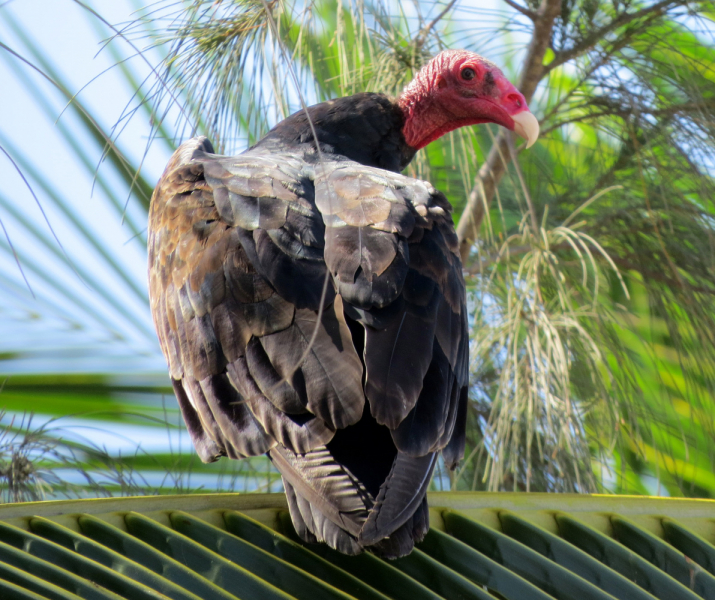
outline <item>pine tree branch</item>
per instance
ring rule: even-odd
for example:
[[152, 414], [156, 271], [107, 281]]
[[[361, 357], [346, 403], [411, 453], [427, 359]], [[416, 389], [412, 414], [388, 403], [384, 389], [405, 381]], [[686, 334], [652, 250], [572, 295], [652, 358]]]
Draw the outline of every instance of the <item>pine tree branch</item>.
[[[512, 134], [502, 129], [498, 135], [487, 159], [478, 172], [474, 186], [468, 197], [466, 205], [459, 222], [457, 232], [460, 242], [460, 252], [464, 263], [467, 259], [472, 242], [476, 239], [478, 230], [484, 215], [485, 206], [490, 202], [498, 185], [506, 171], [508, 151], [507, 135]], [[543, 74], [544, 68], [543, 61], [545, 53], [550, 44], [554, 22], [561, 10], [561, 0], [542, 0], [534, 22], [534, 30], [524, 63], [518, 87], [528, 103], [531, 99]]]
[[538, 18], [538, 14], [531, 10], [527, 8], [522, 6], [513, 0], [502, 0], [507, 4], [522, 14], [526, 16], [533, 21], [536, 21]]
[[[703, 109], [710, 108], [715, 109], [715, 103], [706, 101], [700, 102], [691, 102], [676, 104], [672, 106], [651, 109], [643, 108], [640, 110], [640, 114], [655, 117], [669, 117], [674, 115], [683, 114], [700, 113]], [[633, 108], [614, 107], [610, 110], [596, 111], [562, 120], [557, 122], [541, 131], [540, 135], [544, 136], [554, 130], [564, 126], [564, 125], [612, 116], [616, 117], [627, 118], [633, 115]]]
[[570, 48], [557, 53], [554, 58], [544, 69], [543, 73], [544, 75], [561, 65], [583, 54], [592, 48], [601, 41], [609, 33], [618, 28], [645, 17], [656, 17], [661, 15], [673, 7], [686, 5], [689, 0], [661, 0], [661, 1], [632, 13], [624, 12], [602, 27], [595, 30], [585, 38]]
[[418, 51], [424, 45], [431, 31], [438, 23], [452, 8], [456, 2], [456, 0], [450, 0], [444, 9], [428, 24], [421, 30], [415, 39], [414, 44]]
[[671, 269], [661, 268], [648, 268], [638, 256], [636, 261], [631, 261], [625, 257], [621, 257], [611, 253], [609, 258], [623, 271], [630, 271], [641, 274], [645, 278], [665, 284], [672, 290], [686, 290], [690, 292], [711, 295], [715, 295], [715, 287], [709, 287], [701, 285], [695, 285], [685, 281], [681, 278], [677, 278], [668, 274]]
[[[534, 20], [534, 29], [518, 87], [529, 103], [539, 82], [548, 72], [588, 51], [613, 30], [643, 18], [655, 19], [673, 7], [686, 5], [688, 0], [662, 0], [652, 5], [631, 13], [624, 12], [617, 16], [612, 21], [596, 30], [574, 46], [557, 54], [548, 66], [543, 65], [544, 54], [550, 43], [554, 22], [560, 11], [560, 3], [555, 0], [543, 0]], [[476, 239], [479, 228], [496, 190], [507, 169], [508, 151], [507, 137], [511, 133], [501, 130], [477, 176], [473, 187], [468, 196], [466, 205], [456, 231], [460, 241], [460, 253], [464, 263], [468, 257], [472, 243]]]

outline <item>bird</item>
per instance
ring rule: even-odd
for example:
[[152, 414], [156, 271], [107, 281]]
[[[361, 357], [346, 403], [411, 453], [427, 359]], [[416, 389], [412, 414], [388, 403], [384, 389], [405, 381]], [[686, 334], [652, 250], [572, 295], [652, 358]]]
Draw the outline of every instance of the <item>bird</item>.
[[267, 455], [282, 477], [292, 522], [299, 537], [307, 543], [322, 542], [350, 556], [365, 551], [391, 559], [409, 554], [430, 528], [426, 495], [440, 451], [447, 468], [454, 469], [464, 454], [468, 399], [468, 321], [465, 285], [449, 200], [429, 183], [401, 174], [418, 150], [457, 127], [496, 122], [534, 144], [540, 129], [523, 96], [495, 64], [468, 50], [445, 50], [429, 61], [396, 99], [380, 93], [360, 93], [311, 106], [285, 119], [239, 156], [218, 156], [206, 136], [192, 138], [176, 149], [156, 187], [150, 203], [148, 237], [150, 307], [178, 403], [197, 454], [204, 462]]

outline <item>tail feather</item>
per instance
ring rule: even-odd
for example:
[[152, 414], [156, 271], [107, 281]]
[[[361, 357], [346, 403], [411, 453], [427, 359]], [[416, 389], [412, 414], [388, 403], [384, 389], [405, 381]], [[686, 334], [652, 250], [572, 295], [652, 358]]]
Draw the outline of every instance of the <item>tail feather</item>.
[[414, 458], [399, 452], [393, 464], [392, 470], [382, 486], [374, 507], [360, 533], [360, 542], [364, 545], [372, 545], [390, 535], [404, 524], [408, 522], [417, 510], [424, 499], [429, 484], [436, 460], [436, 453], [431, 453], [421, 457]]
[[429, 529], [429, 511], [426, 497], [423, 498], [414, 514], [391, 534], [375, 543], [368, 545], [361, 543], [358, 537], [352, 535], [334, 523], [297, 493], [293, 486], [284, 478], [284, 483], [292, 522], [298, 536], [306, 543], [324, 543], [344, 554], [356, 555], [366, 550], [387, 559], [395, 559], [409, 554], [417, 543], [421, 542]]
[[[319, 514], [337, 525], [357, 538], [374, 500], [348, 469], [334, 460], [327, 448], [323, 447], [304, 454], [296, 454], [284, 448], [276, 447], [270, 451], [269, 456], [283, 476], [283, 480], [292, 486], [298, 496], [307, 502], [313, 515]], [[311, 521], [306, 513], [304, 520], [313, 534], [320, 538], [320, 534], [317, 527], [311, 527]]]
[[300, 496], [289, 482], [284, 479], [284, 483], [292, 522], [299, 537], [307, 543], [315, 543], [324, 542], [333, 548], [345, 554], [354, 555], [361, 553], [362, 549], [355, 537], [346, 532], [317, 510], [313, 508], [309, 502]]
[[384, 558], [391, 559], [398, 558], [409, 554], [417, 543], [421, 542], [429, 529], [429, 512], [427, 500], [425, 496], [418, 508], [409, 520], [406, 522], [391, 535], [381, 541], [365, 548]]
[[417, 542], [421, 541], [429, 528], [429, 516], [426, 498], [426, 492], [435, 462], [435, 454], [414, 458], [398, 452], [393, 461], [391, 469], [375, 498], [345, 466], [338, 463], [326, 446], [304, 454], [296, 454], [278, 446], [270, 450], [270, 457], [283, 476], [292, 521], [299, 537], [309, 543], [323, 542], [345, 554], [357, 554], [366, 549], [387, 558], [396, 558], [408, 554]]

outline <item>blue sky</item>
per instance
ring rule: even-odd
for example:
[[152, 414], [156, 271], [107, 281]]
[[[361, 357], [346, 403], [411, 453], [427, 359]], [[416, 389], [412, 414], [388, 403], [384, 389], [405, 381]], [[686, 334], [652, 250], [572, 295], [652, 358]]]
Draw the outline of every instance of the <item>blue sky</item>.
[[[0, 154], [0, 219], [19, 254], [34, 297], [30, 292], [4, 240], [0, 238], [0, 377], [22, 373], [111, 373], [139, 385], [168, 385], [165, 361], [161, 355], [146, 301], [146, 252], [143, 240], [111, 205], [108, 195], [94, 179], [103, 149], [87, 132], [76, 113], [64, 110], [68, 99], [26, 65], [0, 48], [0, 144], [17, 161], [39, 199], [46, 216], [80, 277], [62, 254], [35, 199], [9, 159]], [[115, 65], [117, 58], [101, 42], [112, 32], [72, 0], [0, 0], [0, 41], [39, 67], [35, 49], [50, 62], [41, 68], [57, 71], [63, 82], [106, 130], [115, 124], [127, 106], [134, 104], [132, 89]], [[167, 435], [165, 428], [113, 425], [112, 435], [92, 421], [63, 418], [61, 426], [118, 452], [142, 443], [147, 450], [166, 449]], [[134, 163], [140, 162], [151, 126], [145, 113], [128, 121], [119, 138], [120, 147]], [[118, 26], [134, 18], [133, 10], [144, 0], [98, 0], [93, 3], [107, 21]], [[158, 179], [170, 155], [168, 144], [153, 143], [142, 171], [151, 185]], [[97, 171], [121, 205], [128, 199], [128, 188], [111, 167], [100, 165]], [[140, 233], [145, 229], [144, 214], [133, 197], [128, 204], [127, 215]], [[152, 73], [144, 60], [135, 56], [127, 64], [139, 80]], [[121, 57], [134, 56], [135, 50], [121, 40], [113, 42]], [[483, 28], [499, 22], [502, 13], [494, 13], [481, 24]], [[88, 243], [80, 228], [91, 231], [98, 245]], [[471, 30], [465, 29], [456, 38], [471, 41]], [[147, 59], [157, 66], [161, 57], [149, 51]], [[68, 215], [53, 202], [53, 194], [57, 196]], [[136, 39], [137, 47], [144, 48], [150, 40]], [[479, 4], [480, 9], [496, 5], [497, 0]], [[80, 155], [69, 148], [71, 141], [80, 148]], [[100, 247], [115, 264], [100, 256]], [[467, 1], [464, 16], [472, 17]], [[490, 46], [482, 31], [481, 42]]]
[[[25, 273], [35, 297], [30, 293], [4, 240], [0, 240], [0, 353], [11, 353], [18, 348], [35, 348], [36, 352], [2, 362], [4, 372], [41, 371], [162, 371], [165, 367], [154, 335], [146, 300], [146, 271], [144, 242], [133, 234], [145, 228], [144, 215], [133, 198], [129, 203], [126, 216], [136, 227], [122, 221], [121, 212], [111, 208], [107, 195], [93, 179], [103, 149], [88, 137], [76, 114], [63, 112], [67, 99], [37, 74], [6, 52], [0, 52], [0, 80], [4, 83], [0, 98], [0, 142], [19, 163], [25, 160], [42, 174], [35, 180], [26, 166], [22, 166], [72, 264], [85, 280], [73, 271], [54, 240], [44, 246], [40, 238], [51, 239], [49, 228], [30, 191], [7, 158], [0, 157], [3, 184], [0, 193], [0, 216], [11, 240], [24, 259]], [[133, 102], [132, 91], [115, 63], [117, 58], [100, 43], [112, 32], [72, 0], [12, 0], [0, 3], [0, 41], [39, 66], [32, 52], [34, 46], [52, 62], [44, 68], [57, 70], [68, 87], [105, 128], [110, 128]], [[457, 43], [482, 46], [488, 56], [506, 61], [509, 49], [495, 47], [484, 31], [501, 22], [503, 2], [461, 2], [455, 25]], [[146, 114], [138, 114], [125, 124], [118, 143], [135, 163], [142, 158], [150, 128]], [[136, 17], [135, 8], [148, 3], [141, 0], [111, 0], [92, 3], [107, 21], [118, 26]], [[157, 180], [170, 154], [167, 144], [153, 143], [142, 170], [150, 184]], [[81, 226], [93, 233], [116, 266], [110, 265], [52, 201], [51, 192], [57, 193]], [[128, 199], [128, 187], [116, 178], [112, 169], [100, 165], [98, 172], [121, 205]], [[126, 64], [139, 80], [152, 73], [144, 59], [134, 56]], [[476, 5], [483, 13], [478, 32], [463, 26], [458, 15], [473, 19]], [[68, 135], [85, 151], [89, 165], [83, 165], [77, 154], [68, 151]], [[136, 51], [121, 39], [112, 46], [122, 57], [133, 56]], [[157, 66], [160, 58], [156, 52], [148, 52], [147, 60]], [[135, 39], [137, 47], [146, 48], [149, 39]], [[23, 217], [30, 223], [30, 230], [20, 222]]]
[[[87, 132], [76, 113], [64, 110], [68, 99], [26, 65], [0, 48], [0, 143], [21, 167], [70, 260], [63, 256], [35, 199], [9, 159], [0, 155], [0, 219], [19, 254], [33, 297], [4, 241], [0, 238], [0, 376], [24, 373], [114, 373], [126, 384], [168, 385], [166, 366], [155, 337], [146, 299], [146, 253], [144, 243], [109, 200], [109, 196], [95, 181], [95, 169], [99, 164], [103, 148]], [[114, 125], [133, 100], [131, 87], [115, 65], [117, 58], [100, 43], [112, 32], [72, 0], [12, 0], [0, 3], [0, 41], [37, 66], [41, 66], [34, 50], [50, 61], [42, 70], [56, 70], [63, 82], [106, 130]], [[63, 418], [60, 423], [65, 435], [80, 436], [115, 452], [131, 453], [140, 445], [149, 452], [168, 449], [166, 428], [113, 424], [111, 429], [83, 418]], [[146, 115], [141, 113], [127, 123], [118, 140], [134, 164], [142, 158], [151, 126]], [[144, 1], [106, 0], [92, 3], [108, 22], [118, 25], [134, 18], [132, 11]], [[153, 143], [142, 170], [152, 185], [161, 174], [170, 152], [166, 143]], [[128, 198], [128, 186], [118, 178], [112, 168], [100, 165], [98, 172], [121, 205]], [[132, 197], [126, 214], [140, 233], [145, 227], [144, 214]], [[134, 57], [127, 64], [139, 80], [151, 73], [143, 59]], [[113, 44], [122, 57], [135, 55], [134, 49], [120, 40]], [[185, 434], [173, 441], [174, 449], [192, 450]], [[98, 244], [88, 244], [82, 228], [93, 233]], [[148, 52], [147, 58], [156, 66], [160, 61], [157, 53]], [[34, 419], [36, 426], [48, 419], [41, 414]], [[150, 41], [138, 38], [137, 45], [143, 49]], [[80, 154], [69, 149], [70, 142], [77, 144]], [[67, 214], [52, 199], [56, 195]], [[100, 255], [103, 249], [114, 265]]]
[[[101, 158], [101, 149], [78, 122], [78, 117], [68, 110], [55, 122], [67, 103], [64, 97], [43, 79], [6, 52], [1, 53], [0, 76], [4, 86], [0, 97], [0, 112], [5, 116], [0, 127], [1, 142], [19, 163], [24, 158], [41, 171], [41, 180], [29, 178], [51, 224], [76, 269], [87, 274], [126, 311], [136, 317], [133, 325], [116, 310], [106, 309], [108, 303], [70, 268], [63, 257], [54, 256], [59, 244], [43, 247], [10, 211], [14, 207], [47, 238], [50, 230], [34, 198], [8, 159], [0, 159], [3, 181], [2, 194], [11, 207], [0, 207], [0, 216], [16, 249], [28, 259], [25, 272], [36, 298], [32, 298], [9, 251], [0, 253], [0, 286], [3, 292], [0, 302], [0, 352], [30, 345], [44, 350], [41, 369], [54, 360], [58, 369], [103, 370], [91, 347], [114, 343], [118, 354], [143, 356], [128, 368], [162, 368], [146, 303], [124, 282], [119, 281], [116, 273], [53, 203], [42, 182], [59, 195], [82, 225], [93, 232], [135, 288], [146, 297], [145, 249], [118, 212], [111, 209], [105, 193], [93, 182], [93, 173]], [[109, 32], [77, 4], [67, 0], [15, 0], [0, 7], [0, 39], [27, 59], [38, 64], [22, 37], [28, 37], [59, 71], [69, 89], [80, 92], [78, 98], [106, 128], [114, 124], [133, 97], [119, 70], [111, 68], [116, 59], [99, 42]], [[121, 147], [138, 163], [145, 148], [149, 126], [146, 118], [141, 115], [129, 122], [120, 139]], [[170, 153], [164, 144], [154, 144], [143, 167], [148, 181], [156, 181]], [[103, 16], [117, 24], [131, 18], [132, 3], [120, 0], [100, 3]], [[99, 173], [123, 202], [128, 198], [127, 186], [113, 175], [112, 169], [99, 166]], [[63, 284], [79, 302], [64, 297], [37, 272], [33, 272], [31, 263]], [[91, 165], [82, 165], [77, 156], [69, 152], [63, 128], [86, 152]], [[143, 214], [131, 200], [127, 214], [141, 231], [145, 226]], [[130, 67], [141, 76], [149, 71], [147, 65], [135, 58]], [[75, 354], [52, 353], [61, 346], [75, 349]], [[128, 55], [132, 50], [120, 42], [117, 49]], [[27, 361], [17, 369], [34, 369]], [[118, 334], [126, 341], [116, 344]], [[30, 87], [22, 78], [30, 78]]]

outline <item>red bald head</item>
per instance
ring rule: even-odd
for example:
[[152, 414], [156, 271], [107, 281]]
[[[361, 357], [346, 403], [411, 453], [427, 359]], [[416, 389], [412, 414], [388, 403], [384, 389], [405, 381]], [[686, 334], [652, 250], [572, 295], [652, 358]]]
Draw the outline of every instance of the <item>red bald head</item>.
[[538, 135], [538, 122], [530, 112], [523, 96], [505, 77], [496, 65], [474, 53], [462, 50], [447, 50], [439, 54], [420, 70], [397, 101], [406, 117], [403, 133], [409, 146], [419, 149], [450, 131], [464, 126], [490, 122], [506, 127], [527, 139], [527, 147], [534, 143]]

